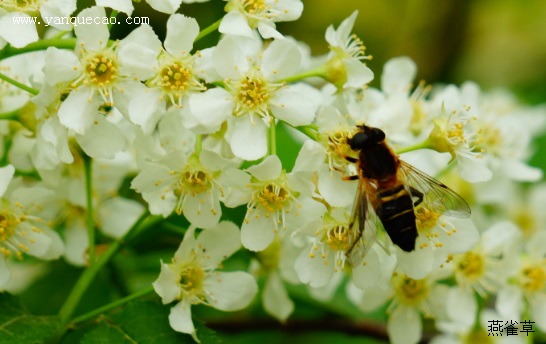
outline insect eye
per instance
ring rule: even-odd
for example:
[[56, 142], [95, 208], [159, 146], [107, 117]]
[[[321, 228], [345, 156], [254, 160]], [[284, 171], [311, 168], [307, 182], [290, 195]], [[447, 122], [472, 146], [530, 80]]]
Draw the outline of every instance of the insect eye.
[[352, 150], [361, 150], [368, 143], [369, 139], [369, 135], [363, 132], [359, 132], [353, 136], [349, 141], [350, 146]]
[[385, 134], [382, 130], [375, 128], [374, 128], [371, 135], [370, 136], [378, 143], [384, 140], [385, 138]]

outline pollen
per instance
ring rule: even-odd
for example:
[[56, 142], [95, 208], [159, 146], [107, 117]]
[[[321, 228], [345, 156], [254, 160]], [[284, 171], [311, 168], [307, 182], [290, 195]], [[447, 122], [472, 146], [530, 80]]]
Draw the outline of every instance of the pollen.
[[398, 275], [393, 277], [392, 281], [395, 292], [399, 299], [401, 303], [410, 306], [415, 306], [417, 305], [426, 299], [429, 293], [429, 286], [426, 280], [415, 280], [404, 275]]
[[546, 290], [546, 268], [545, 264], [540, 265], [536, 264], [527, 267], [523, 269], [522, 274], [521, 284], [524, 289], [530, 292], [542, 291]]
[[274, 212], [282, 209], [286, 206], [286, 202], [291, 198], [291, 193], [286, 189], [282, 186], [275, 184], [268, 184], [260, 191], [256, 198], [259, 205], [261, 205], [266, 211], [270, 212]]
[[182, 268], [179, 274], [179, 278], [178, 282], [181, 288], [181, 291], [185, 298], [194, 304], [201, 303], [204, 299], [203, 283], [205, 278], [205, 271], [199, 266], [195, 265], [190, 265]]
[[87, 74], [87, 78], [83, 83], [92, 84], [100, 88], [110, 85], [114, 83], [118, 77], [118, 63], [115, 57], [100, 53], [92, 57], [87, 58], [87, 62], [85, 68]]
[[471, 251], [464, 254], [459, 260], [456, 267], [460, 274], [466, 278], [466, 279], [474, 281], [482, 277], [485, 272], [485, 262], [483, 256]]
[[245, 77], [241, 82], [238, 89], [237, 102], [241, 107], [248, 111], [262, 108], [269, 101], [270, 97], [267, 87], [267, 81], [259, 77]]

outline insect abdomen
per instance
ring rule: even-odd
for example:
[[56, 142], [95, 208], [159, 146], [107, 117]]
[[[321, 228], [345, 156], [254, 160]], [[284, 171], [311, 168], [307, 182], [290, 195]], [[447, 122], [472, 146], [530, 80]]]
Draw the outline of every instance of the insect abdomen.
[[413, 207], [413, 202], [411, 197], [406, 190], [402, 184], [382, 191], [377, 194], [377, 205], [375, 211], [382, 223], [384, 228], [394, 244], [398, 246], [403, 250], [407, 252], [413, 251], [415, 247], [415, 242], [418, 235], [416, 224], [416, 219]]

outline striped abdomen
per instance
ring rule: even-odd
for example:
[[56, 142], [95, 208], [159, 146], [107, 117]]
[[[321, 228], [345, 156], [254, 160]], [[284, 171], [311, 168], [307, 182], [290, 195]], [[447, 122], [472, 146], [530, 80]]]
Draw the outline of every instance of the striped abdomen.
[[413, 251], [415, 247], [415, 242], [418, 235], [416, 224], [416, 219], [413, 207], [413, 202], [411, 197], [402, 183], [391, 188], [380, 190], [377, 194], [377, 199], [374, 203], [375, 207], [375, 212], [380, 219], [384, 228], [394, 244], [398, 245], [401, 249], [407, 252]]

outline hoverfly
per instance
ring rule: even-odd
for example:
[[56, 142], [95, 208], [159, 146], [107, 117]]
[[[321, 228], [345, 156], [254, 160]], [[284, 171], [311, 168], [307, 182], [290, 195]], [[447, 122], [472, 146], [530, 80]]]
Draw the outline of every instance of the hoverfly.
[[370, 208], [372, 208], [392, 242], [404, 251], [409, 252], [414, 251], [418, 232], [418, 224], [416, 212], [419, 207], [441, 214], [459, 217], [470, 217], [470, 208], [462, 197], [442, 183], [415, 168], [409, 164], [401, 160], [397, 156], [385, 141], [385, 134], [382, 130], [364, 125], [357, 125], [357, 131], [347, 141], [351, 149], [358, 153], [358, 158], [345, 156], [346, 160], [357, 165], [358, 175], [343, 177], [347, 180], [359, 180], [359, 184], [350, 225], [351, 229], [358, 233], [357, 239], [351, 244], [346, 252], [346, 256], [353, 261], [366, 254], [368, 247], [360, 247], [371, 243], [362, 243], [362, 234], [368, 224]]

